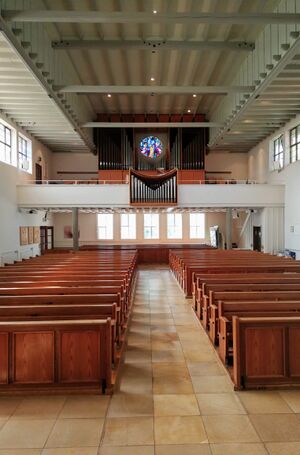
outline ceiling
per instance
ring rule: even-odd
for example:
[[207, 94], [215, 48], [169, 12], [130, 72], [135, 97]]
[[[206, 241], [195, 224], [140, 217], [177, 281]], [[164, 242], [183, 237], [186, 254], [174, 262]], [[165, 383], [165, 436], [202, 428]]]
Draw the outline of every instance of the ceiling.
[[[60, 50], [55, 52], [67, 52], [82, 83], [87, 85], [130, 86], [148, 85], [159, 86], [205, 86], [210, 85], [229, 86], [241, 63], [250, 51], [214, 48], [197, 50], [186, 48], [159, 49], [145, 46], [145, 50], [122, 48], [91, 48]], [[142, 41], [160, 40], [169, 43], [173, 41], [246, 41], [252, 43], [263, 26], [220, 24], [141, 23], [104, 24], [57, 23], [46, 25], [49, 35], [53, 41], [66, 40], [137, 40]], [[40, 5], [51, 10], [99, 10], [105, 12], [119, 11], [124, 12], [151, 12], [155, 10], [160, 13], [232, 12], [272, 12], [279, 2], [275, 0], [203, 0], [106, 0], [102, 1], [90, 0], [43, 0]], [[184, 113], [189, 110], [193, 113], [206, 113], [209, 120], [211, 111], [216, 107], [224, 95], [183, 95], [178, 88], [178, 94], [157, 94], [153, 96], [145, 94], [115, 94], [108, 98], [106, 94], [79, 95], [87, 96], [95, 113], [158, 113], [163, 114]]]
[[[60, 98], [54, 101], [46, 89], [5, 39], [0, 37], [0, 109], [55, 151], [91, 151], [91, 142], [84, 137], [89, 128], [79, 129], [87, 122], [96, 121], [98, 113], [149, 114], [205, 114], [210, 121], [231, 90], [240, 90], [231, 84], [252, 49], [257, 38], [267, 24], [259, 20], [259, 14], [275, 12], [281, 0], [35, 0], [26, 0], [29, 6], [24, 13], [39, 12], [56, 12], [57, 16], [78, 11], [79, 15], [76, 20], [37, 20], [47, 34], [55, 55], [61, 59], [61, 76], [59, 81], [52, 81], [52, 89]], [[300, 49], [281, 65], [280, 71], [257, 87], [248, 88], [247, 102], [230, 122], [225, 116], [221, 120], [227, 127], [220, 131], [212, 149], [246, 152], [298, 112], [299, 104], [291, 86], [298, 83], [300, 71]], [[257, 23], [234, 24], [228, 21], [216, 23], [197, 22], [195, 18], [200, 13], [258, 15]], [[83, 121], [69, 117], [59, 104], [59, 100], [70, 94], [74, 96], [87, 108], [88, 118]], [[112, 20], [93, 22], [83, 17], [87, 12], [115, 13], [124, 18], [118, 24]], [[143, 21], [137, 19], [140, 14], [165, 14], [169, 21]], [[177, 14], [195, 17], [190, 21], [171, 20]], [[12, 68], [13, 76], [11, 83], [7, 81], [8, 68]], [[6, 94], [1, 92], [1, 84], [12, 88]], [[0, 5], [9, 6], [12, 2], [0, 0]], [[92, 86], [90, 91], [83, 86]]]

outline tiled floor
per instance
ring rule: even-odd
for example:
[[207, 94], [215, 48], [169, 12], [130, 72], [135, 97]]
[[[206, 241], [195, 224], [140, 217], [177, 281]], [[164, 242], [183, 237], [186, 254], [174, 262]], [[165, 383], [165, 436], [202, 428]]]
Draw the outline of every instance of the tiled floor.
[[0, 398], [0, 455], [300, 455], [300, 391], [256, 391], [235, 393], [224, 369], [190, 307], [190, 302], [184, 299], [176, 282], [166, 267], [146, 268], [140, 269], [133, 312], [128, 339], [128, 344], [119, 389], [111, 398], [107, 396]]

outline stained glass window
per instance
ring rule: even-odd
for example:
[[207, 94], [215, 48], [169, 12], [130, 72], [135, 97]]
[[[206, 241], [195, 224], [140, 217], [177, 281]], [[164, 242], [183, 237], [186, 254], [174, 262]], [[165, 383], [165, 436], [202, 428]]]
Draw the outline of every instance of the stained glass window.
[[163, 146], [162, 141], [157, 137], [153, 136], [149, 136], [144, 138], [143, 138], [140, 143], [140, 151], [142, 155], [147, 158], [155, 159], [161, 156], [163, 150]]

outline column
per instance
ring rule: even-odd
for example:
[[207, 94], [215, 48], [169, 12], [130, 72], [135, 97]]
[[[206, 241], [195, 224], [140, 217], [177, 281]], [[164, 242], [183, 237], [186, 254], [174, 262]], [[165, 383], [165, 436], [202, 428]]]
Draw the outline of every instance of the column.
[[73, 250], [77, 251], [78, 249], [79, 251], [79, 244], [78, 227], [79, 229], [78, 220], [78, 208], [72, 208], [72, 217], [73, 243]]
[[227, 250], [232, 249], [232, 210], [231, 208], [227, 208], [226, 211], [226, 248]]

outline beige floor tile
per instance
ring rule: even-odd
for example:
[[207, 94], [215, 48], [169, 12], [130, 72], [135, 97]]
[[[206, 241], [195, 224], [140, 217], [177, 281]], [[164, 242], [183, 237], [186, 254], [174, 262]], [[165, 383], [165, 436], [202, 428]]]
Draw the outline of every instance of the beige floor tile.
[[178, 305], [173, 305], [171, 308], [171, 312], [172, 310], [173, 315], [176, 314], [193, 314], [193, 311], [190, 305], [188, 304], [180, 304]]
[[189, 349], [183, 348], [183, 352], [186, 360], [188, 362], [194, 363], [195, 362], [211, 362], [215, 361], [216, 358], [215, 353], [209, 350], [209, 351], [198, 349], [192, 348], [194, 349]]
[[164, 362], [162, 363], [169, 362], [176, 362], [174, 363], [183, 362], [184, 358], [183, 353], [181, 349], [177, 349], [179, 350], [170, 350], [152, 351], [152, 362]]
[[224, 393], [233, 391], [233, 386], [230, 380], [227, 376], [193, 376], [192, 379], [193, 386], [196, 393]]
[[56, 419], [63, 406], [65, 401], [65, 397], [61, 396], [45, 396], [37, 397], [37, 396], [30, 397], [24, 398], [13, 414], [12, 419], [52, 419]]
[[155, 416], [173, 416], [198, 415], [200, 414], [199, 409], [195, 395], [191, 394], [183, 395], [185, 394], [169, 394], [163, 395], [154, 395], [154, 412]]
[[41, 455], [42, 453], [41, 449], [0, 449], [0, 455]]
[[299, 455], [300, 453], [300, 442], [286, 442], [284, 443], [266, 443], [266, 447], [270, 455]]
[[259, 439], [248, 417], [249, 416], [237, 415], [227, 415], [226, 417], [221, 415], [212, 415], [208, 416], [203, 416], [203, 420], [208, 437], [210, 443], [239, 442], [259, 442]]
[[28, 449], [43, 448], [46, 441], [54, 425], [54, 420], [48, 420], [44, 419], [38, 420], [34, 419], [30, 420], [26, 420], [10, 420], [3, 426], [0, 432], [0, 449], [7, 449], [11, 448], [22, 449]]
[[99, 455], [154, 455], [154, 446], [117, 446], [119, 447], [102, 446], [99, 451]]
[[104, 419], [61, 419], [56, 422], [47, 442], [46, 446], [47, 448], [80, 447], [94, 447], [99, 445], [104, 421]]
[[249, 414], [283, 413], [287, 413], [292, 412], [290, 408], [283, 399], [278, 392], [274, 391], [245, 391], [237, 393], [244, 406]]
[[177, 363], [153, 363], [153, 393], [156, 394], [188, 394], [193, 393], [193, 388], [188, 371], [184, 363], [175, 364]]
[[138, 344], [134, 345], [128, 345], [126, 348], [125, 357], [124, 359], [125, 363], [150, 363], [152, 359], [151, 354], [151, 344], [149, 339], [149, 343]]
[[284, 391], [280, 392], [281, 397], [282, 397], [292, 410], [297, 413], [300, 413], [300, 390], [292, 390], [290, 391]]
[[211, 455], [209, 444], [204, 443], [202, 444], [197, 444], [175, 445], [157, 445], [155, 448], [155, 455]]
[[166, 325], [156, 325], [152, 324], [151, 327], [151, 338], [154, 334], [155, 336], [157, 333], [161, 334], [163, 333], [168, 334], [172, 333], [176, 335], [177, 336], [176, 326], [174, 324]]
[[207, 442], [207, 437], [204, 428], [201, 416], [170, 416], [168, 417], [155, 417], [154, 424], [155, 444], [195, 444]]
[[4, 426], [8, 419], [0, 419], [0, 431], [3, 426]]
[[127, 417], [140, 416], [149, 416], [153, 415], [153, 395], [137, 394], [121, 393], [117, 393], [113, 395], [109, 408], [108, 417]]
[[108, 445], [120, 446], [121, 445], [154, 445], [153, 432], [153, 417], [126, 417], [124, 418], [109, 418], [106, 422], [103, 444]]
[[228, 374], [226, 372], [218, 362], [217, 362], [211, 361], [213, 362], [189, 362], [187, 365], [191, 376], [219, 376]]
[[151, 342], [154, 343], [160, 343], [171, 344], [171, 346], [174, 342], [178, 342], [178, 346], [181, 346], [177, 332], [169, 332], [155, 331], [152, 330], [151, 335]]
[[7, 419], [11, 416], [22, 401], [22, 398], [8, 397], [1, 397], [0, 400], [0, 422], [2, 418], [3, 419]]
[[98, 453], [98, 447], [89, 447], [87, 448], [81, 447], [77, 448], [57, 448], [45, 449], [42, 451], [42, 455], [97, 455]]
[[110, 396], [89, 395], [91, 396], [71, 396], [67, 398], [65, 403], [58, 418], [67, 418], [71, 419], [76, 418], [100, 418], [105, 416], [108, 406], [110, 400]]
[[124, 364], [120, 373], [120, 391], [122, 392], [136, 394], [134, 393], [139, 393], [152, 394], [152, 364], [148, 363], [131, 363], [129, 364]]
[[152, 351], [178, 351], [178, 350], [182, 351], [181, 349], [181, 345], [179, 340], [175, 340], [161, 341], [162, 340], [155, 338], [157, 337], [152, 337], [151, 348], [152, 346]]
[[287, 441], [291, 442], [296, 441], [300, 441], [300, 421], [295, 414], [265, 414], [263, 415], [250, 415], [250, 418], [260, 437], [264, 442], [283, 442]]
[[249, 444], [245, 443], [235, 444], [211, 444], [212, 455], [268, 455], [268, 453], [264, 447], [262, 443], [253, 443]]
[[200, 409], [201, 415], [215, 415], [238, 414], [246, 414], [246, 413], [237, 396], [233, 393], [204, 393], [202, 394], [196, 394], [197, 398]]

